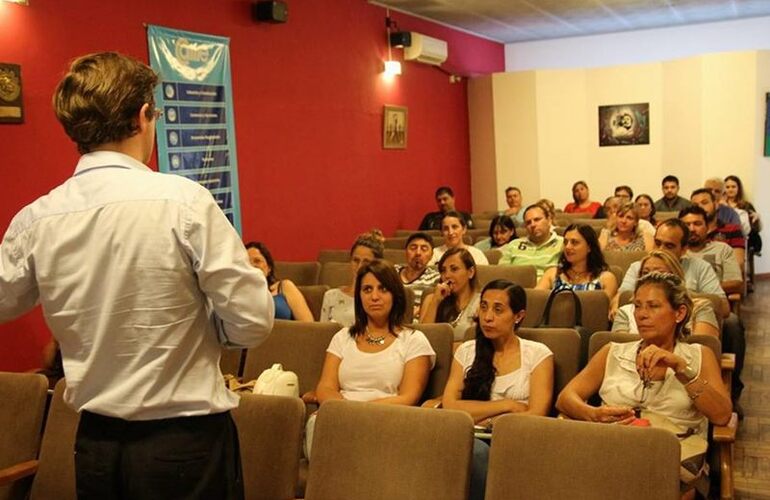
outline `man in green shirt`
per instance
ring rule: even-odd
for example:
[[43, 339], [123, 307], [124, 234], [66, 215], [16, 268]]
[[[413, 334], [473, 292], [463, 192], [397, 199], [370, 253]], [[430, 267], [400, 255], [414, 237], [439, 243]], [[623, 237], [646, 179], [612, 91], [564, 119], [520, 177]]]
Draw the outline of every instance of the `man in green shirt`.
[[563, 238], [551, 231], [551, 220], [543, 208], [538, 205], [529, 205], [524, 212], [524, 221], [527, 232], [527, 237], [515, 239], [500, 249], [503, 253], [498, 265], [532, 265], [536, 268], [538, 281], [546, 269], [557, 265], [559, 257], [563, 249]]

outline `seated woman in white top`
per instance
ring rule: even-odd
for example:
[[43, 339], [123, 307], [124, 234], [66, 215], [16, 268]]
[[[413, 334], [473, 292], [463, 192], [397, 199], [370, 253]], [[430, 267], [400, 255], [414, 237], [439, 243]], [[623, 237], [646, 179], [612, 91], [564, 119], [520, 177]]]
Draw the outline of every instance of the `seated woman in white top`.
[[[475, 339], [462, 344], [456, 351], [442, 401], [443, 407], [468, 412], [476, 422], [491, 428], [492, 421], [498, 416], [511, 413], [545, 416], [550, 412], [553, 393], [554, 365], [552, 352], [544, 344], [520, 338], [517, 331], [526, 314], [526, 295], [523, 288], [507, 280], [494, 280], [485, 286], [482, 291]], [[474, 443], [474, 453], [471, 480], [471, 499], [484, 498], [488, 445], [477, 439]]]
[[424, 298], [421, 308], [420, 317], [420, 323], [448, 323], [454, 328], [454, 341], [462, 341], [468, 328], [474, 325], [474, 321], [478, 310], [479, 297], [475, 263], [467, 248], [454, 248], [447, 251], [441, 258], [438, 264], [438, 268], [441, 278], [433, 293]]
[[355, 320], [354, 305], [354, 292], [356, 275], [360, 267], [374, 260], [383, 258], [384, 248], [382, 241], [375, 233], [364, 233], [358, 237], [351, 248], [350, 255], [350, 263], [353, 279], [352, 284], [326, 291], [323, 298], [320, 321], [334, 321], [343, 326], [352, 326]]
[[[383, 260], [375, 260], [364, 265], [358, 270], [355, 287], [355, 323], [349, 328], [343, 328], [333, 338], [328, 348], [321, 375], [314, 396], [320, 404], [333, 399], [342, 399], [386, 404], [417, 405], [424, 391], [435, 360], [435, 353], [424, 334], [405, 325], [406, 296], [402, 282], [392, 265]], [[309, 445], [312, 441], [313, 417], [308, 422], [306, 437], [306, 452], [309, 458]]]
[[[557, 400], [557, 408], [571, 418], [604, 423], [646, 425], [666, 419], [678, 434], [692, 435], [691, 443], [699, 446], [699, 450], [692, 454], [682, 447], [681, 466], [689, 472], [680, 476], [682, 490], [693, 496], [692, 488], [707, 485], [705, 458], [708, 421], [722, 426], [730, 420], [732, 408], [731, 400], [721, 377], [719, 363], [710, 348], [684, 341], [687, 334], [686, 326], [692, 311], [692, 302], [681, 279], [672, 274], [653, 272], [638, 279], [634, 295], [635, 317], [641, 339], [635, 342], [623, 343], [609, 343], [593, 356], [586, 367], [564, 388]], [[603, 405], [596, 407], [585, 402], [598, 391]]]
[[[692, 334], [701, 334], [719, 337], [719, 324], [712, 303], [706, 298], [693, 298], [693, 310], [690, 320], [686, 326]], [[639, 277], [643, 276], [651, 272], [671, 273], [684, 280], [684, 271], [678, 259], [668, 252], [653, 249], [641, 262]], [[634, 315], [635, 307], [633, 302], [619, 308], [613, 319], [612, 331], [635, 333], [640, 333]]]
[[488, 260], [482, 250], [465, 244], [464, 240], [467, 230], [467, 223], [460, 213], [453, 211], [449, 211], [444, 214], [442, 221], [442, 234], [444, 238], [444, 244], [433, 249], [433, 256], [428, 265], [432, 265], [439, 261], [444, 254], [450, 249], [457, 248], [463, 248], [468, 250], [477, 265], [489, 265]]

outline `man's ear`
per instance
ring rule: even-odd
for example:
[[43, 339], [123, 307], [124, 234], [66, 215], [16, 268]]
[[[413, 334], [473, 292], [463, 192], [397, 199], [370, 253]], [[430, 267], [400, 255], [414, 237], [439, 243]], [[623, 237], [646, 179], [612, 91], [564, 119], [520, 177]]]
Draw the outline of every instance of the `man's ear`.
[[152, 116], [150, 112], [150, 108], [151, 108], [149, 103], [145, 103], [140, 109], [136, 117], [138, 127], [140, 132], [145, 132], [147, 128], [152, 126]]

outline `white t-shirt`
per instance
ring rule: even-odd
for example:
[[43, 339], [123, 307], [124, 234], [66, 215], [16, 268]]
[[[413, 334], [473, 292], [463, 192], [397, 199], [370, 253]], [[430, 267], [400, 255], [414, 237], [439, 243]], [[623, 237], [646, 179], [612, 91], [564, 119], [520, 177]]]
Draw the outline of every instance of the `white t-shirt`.
[[[464, 248], [469, 251], [469, 252], [473, 258], [476, 265], [490, 265], [483, 251], [473, 246], [467, 245]], [[433, 254], [431, 260], [429, 261], [429, 265], [435, 265], [448, 250], [446, 244], [433, 248]]]
[[[521, 403], [528, 404], [530, 389], [530, 376], [532, 372], [542, 361], [553, 354], [547, 346], [541, 343], [520, 338], [520, 367], [515, 371], [495, 377], [491, 390], [490, 400], [510, 399]], [[464, 373], [470, 369], [475, 358], [475, 339], [464, 343], [456, 350], [454, 358], [462, 366]]]
[[349, 327], [353, 325], [355, 321], [355, 312], [354, 297], [346, 294], [340, 288], [333, 288], [326, 291], [323, 297], [321, 316], [319, 321], [332, 321], [344, 326]]
[[341, 359], [338, 375], [340, 392], [344, 399], [358, 401], [368, 401], [397, 395], [399, 386], [403, 377], [404, 367], [407, 362], [419, 356], [429, 356], [432, 368], [435, 362], [435, 353], [428, 340], [422, 332], [407, 328], [403, 329], [393, 343], [384, 350], [376, 353], [369, 353], [360, 351], [348, 328], [343, 328], [331, 340], [327, 352]]

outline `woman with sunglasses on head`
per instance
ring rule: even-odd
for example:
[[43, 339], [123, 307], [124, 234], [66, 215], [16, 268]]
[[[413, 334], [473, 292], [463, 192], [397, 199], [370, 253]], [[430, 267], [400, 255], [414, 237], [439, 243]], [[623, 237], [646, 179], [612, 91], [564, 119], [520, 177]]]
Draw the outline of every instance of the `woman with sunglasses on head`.
[[355, 320], [354, 309], [354, 294], [357, 271], [364, 265], [374, 260], [383, 258], [384, 246], [380, 238], [381, 234], [376, 230], [359, 236], [351, 247], [350, 256], [350, 263], [353, 279], [353, 284], [328, 290], [324, 293], [320, 321], [333, 321], [345, 326], [352, 326]]
[[[640, 278], [637, 283], [634, 297], [635, 319], [639, 329], [640, 340], [627, 343], [609, 343], [596, 353], [581, 372], [564, 388], [557, 400], [557, 408], [571, 418], [606, 423], [648, 425], [652, 422], [664, 423], [677, 430], [677, 434], [695, 436], [694, 440], [704, 446], [699, 454], [683, 457], [682, 466], [687, 472], [680, 476], [682, 490], [686, 497], [694, 498], [694, 486], [701, 490], [708, 485], [705, 464], [705, 447], [709, 422], [720, 425], [726, 424], [731, 417], [732, 403], [721, 377], [718, 361], [710, 348], [684, 341], [689, 333], [686, 327], [692, 311], [692, 302], [681, 279], [672, 274], [653, 272]], [[603, 405], [596, 407], [585, 402], [598, 391]]]
[[468, 328], [473, 325], [478, 308], [480, 296], [477, 283], [475, 262], [466, 248], [454, 248], [449, 250], [443, 255], [438, 264], [438, 268], [441, 279], [434, 292], [423, 299], [420, 316], [420, 323], [449, 323], [453, 328], [455, 341], [462, 341]]

